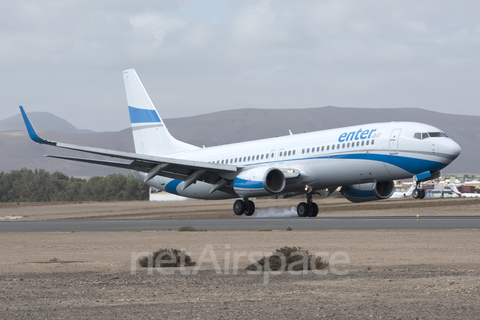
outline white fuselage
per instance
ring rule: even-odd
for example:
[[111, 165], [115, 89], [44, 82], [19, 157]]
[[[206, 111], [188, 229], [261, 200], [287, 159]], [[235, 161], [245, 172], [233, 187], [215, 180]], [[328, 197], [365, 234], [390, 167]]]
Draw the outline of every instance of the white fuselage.
[[[294, 179], [289, 179], [284, 189], [280, 194], [302, 192], [307, 186], [313, 189], [318, 189], [364, 183], [385, 181], [408, 178], [426, 171], [437, 172], [453, 161], [460, 153], [460, 146], [439, 129], [429, 125], [411, 122], [389, 122], [387, 123], [375, 123], [280, 137], [218, 146], [168, 154], [170, 158], [234, 165], [245, 170], [258, 166], [269, 166], [284, 170], [298, 171], [302, 174]], [[203, 199], [222, 199], [240, 197], [235, 194], [218, 191], [210, 194], [211, 185], [198, 181], [181, 192], [183, 181], [157, 176], [146, 183], [151, 187], [188, 197]], [[146, 174], [134, 171], [134, 176], [141, 181]], [[430, 137], [419, 138], [418, 133], [433, 133]]]

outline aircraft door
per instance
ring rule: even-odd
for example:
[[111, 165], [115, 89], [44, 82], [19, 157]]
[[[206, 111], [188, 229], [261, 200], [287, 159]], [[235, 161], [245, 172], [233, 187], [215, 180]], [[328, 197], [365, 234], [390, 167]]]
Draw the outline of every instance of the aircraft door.
[[390, 139], [390, 144], [389, 148], [390, 150], [390, 154], [398, 154], [398, 146], [401, 129], [394, 129], [391, 134]]

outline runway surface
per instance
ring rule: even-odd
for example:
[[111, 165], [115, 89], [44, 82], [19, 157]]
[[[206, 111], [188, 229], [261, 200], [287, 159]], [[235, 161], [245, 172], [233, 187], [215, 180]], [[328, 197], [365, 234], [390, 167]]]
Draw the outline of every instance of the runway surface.
[[414, 217], [350, 217], [328, 218], [239, 218], [207, 219], [168, 219], [146, 220], [103, 220], [49, 221], [7, 221], [0, 222], [0, 232], [61, 232], [84, 231], [161, 231], [176, 230], [185, 226], [191, 226], [199, 230], [218, 231], [253, 231], [261, 229], [285, 230], [289, 227], [295, 230], [413, 230], [426, 229], [430, 230], [453, 229], [480, 229], [480, 216], [460, 216], [456, 217], [422, 217], [418, 220]]

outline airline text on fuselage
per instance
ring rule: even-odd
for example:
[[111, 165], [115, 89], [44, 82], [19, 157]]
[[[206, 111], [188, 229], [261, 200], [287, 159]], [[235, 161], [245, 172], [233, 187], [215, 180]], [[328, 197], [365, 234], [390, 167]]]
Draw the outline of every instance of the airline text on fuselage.
[[366, 139], [377, 138], [379, 137], [381, 133], [376, 131], [378, 130], [376, 129], [364, 130], [363, 131], [361, 127], [358, 131], [346, 132], [343, 133], [339, 136], [338, 141], [340, 142], [344, 142], [356, 140], [362, 140]]

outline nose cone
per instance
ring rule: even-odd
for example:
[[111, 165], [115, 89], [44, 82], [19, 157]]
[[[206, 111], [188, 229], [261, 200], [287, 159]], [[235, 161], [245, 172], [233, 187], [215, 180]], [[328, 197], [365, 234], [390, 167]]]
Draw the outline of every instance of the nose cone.
[[460, 154], [461, 153], [461, 149], [460, 145], [451, 139], [447, 139], [449, 140], [445, 140], [444, 144], [442, 146], [442, 152], [451, 156], [451, 161], [455, 160]]

